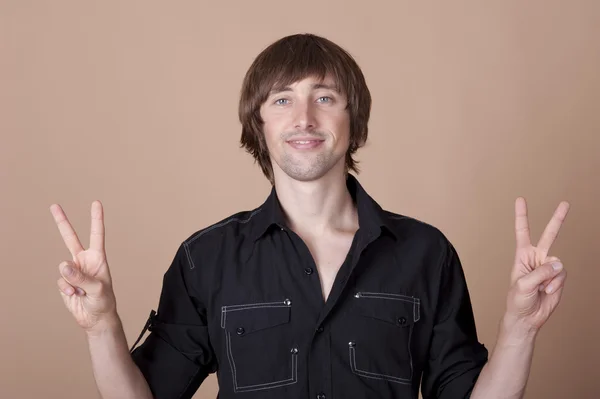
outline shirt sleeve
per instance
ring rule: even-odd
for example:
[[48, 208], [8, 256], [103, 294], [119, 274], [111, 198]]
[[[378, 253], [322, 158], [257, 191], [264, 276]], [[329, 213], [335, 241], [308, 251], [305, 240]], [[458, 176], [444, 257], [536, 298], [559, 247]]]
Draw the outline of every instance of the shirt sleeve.
[[155, 399], [190, 399], [208, 374], [216, 371], [216, 362], [214, 352], [210, 345], [206, 317], [206, 311], [190, 287], [186, 279], [190, 274], [190, 262], [185, 242], [180, 245], [172, 262], [164, 276], [157, 312], [152, 311], [141, 335], [148, 329], [150, 333], [140, 346], [135, 349], [135, 343], [131, 349], [132, 358], [141, 371], [149, 385]]
[[472, 390], [479, 375], [488, 358], [488, 350], [478, 340], [472, 307], [464, 273], [458, 254], [450, 242], [446, 242], [445, 248], [442, 257], [442, 264], [440, 289], [428, 360], [423, 376], [421, 389], [424, 399], [456, 399], [469, 398]]

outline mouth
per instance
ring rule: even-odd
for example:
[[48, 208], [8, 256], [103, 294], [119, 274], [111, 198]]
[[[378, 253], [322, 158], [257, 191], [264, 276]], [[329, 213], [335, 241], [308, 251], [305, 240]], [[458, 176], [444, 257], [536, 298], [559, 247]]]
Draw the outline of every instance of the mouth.
[[288, 140], [286, 143], [290, 145], [292, 147], [296, 149], [302, 150], [305, 149], [314, 149], [319, 147], [325, 140], [320, 139], [316, 139], [310, 138], [312, 139], [302, 139]]

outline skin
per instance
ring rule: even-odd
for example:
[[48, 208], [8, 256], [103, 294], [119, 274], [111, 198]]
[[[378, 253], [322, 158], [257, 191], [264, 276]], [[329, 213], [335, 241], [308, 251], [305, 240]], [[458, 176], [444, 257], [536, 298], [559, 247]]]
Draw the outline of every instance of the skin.
[[[275, 185], [288, 225], [307, 245], [317, 265], [325, 300], [358, 226], [358, 215], [345, 184], [345, 156], [349, 143], [349, 117], [344, 94], [333, 89], [333, 81], [328, 77], [322, 82], [310, 77], [290, 85], [285, 91], [273, 92], [261, 107], [265, 138], [272, 162]], [[506, 300], [506, 312], [501, 320], [497, 342], [473, 390], [471, 398], [522, 398], [530, 370], [535, 338], [560, 302], [566, 278], [566, 271], [560, 260], [549, 253], [569, 210], [569, 202], [561, 202], [535, 247], [531, 243], [526, 200], [520, 196], [515, 202], [515, 222], [516, 250], [510, 278], [511, 284]], [[130, 358], [124, 333], [118, 314], [105, 248], [104, 214], [101, 201], [93, 201], [91, 209], [90, 248], [84, 249], [60, 205], [52, 204], [50, 210], [72, 259], [59, 263], [60, 277], [57, 284], [66, 307], [87, 335], [96, 381], [103, 398], [151, 398], [147, 384]], [[292, 142], [301, 139], [320, 142], [304, 144]]]
[[66, 307], [85, 333], [91, 358], [93, 371], [98, 391], [103, 399], [131, 398], [138, 399], [152, 399], [152, 394], [144, 377], [131, 358], [124, 330], [117, 312], [116, 302], [105, 249], [105, 235], [103, 207], [101, 201], [92, 201], [91, 213], [90, 247], [85, 250], [61, 206], [57, 204], [50, 205], [50, 210], [65, 244], [73, 258], [59, 263], [60, 276], [57, 282], [59, 290]]
[[[328, 77], [322, 82], [313, 78], [308, 78], [290, 85], [282, 90], [272, 91], [260, 110], [264, 125], [264, 133], [270, 156], [276, 170], [276, 184], [285, 179], [288, 183], [296, 182], [300, 185], [309, 182], [317, 183], [326, 180], [329, 175], [339, 176], [339, 172], [344, 166], [344, 157], [349, 145], [349, 136], [350, 118], [346, 109], [347, 101], [346, 96], [336, 91], [334, 81]], [[297, 149], [288, 143], [302, 138], [323, 141], [318, 148]]]
[[[287, 224], [306, 244], [315, 262], [320, 280], [323, 299], [327, 299], [336, 275], [348, 252], [355, 233], [358, 229], [358, 215], [346, 186], [345, 155], [349, 146], [350, 130], [350, 121], [345, 94], [336, 91], [334, 81], [328, 77], [322, 81], [309, 77], [287, 87], [283, 91], [273, 92], [261, 107], [261, 116], [264, 122], [263, 129], [273, 168], [274, 179], [278, 197], [287, 220]], [[293, 145], [296, 140], [319, 141], [318, 145]]]
[[506, 312], [501, 321], [496, 344], [488, 362], [482, 370], [471, 395], [472, 399], [496, 398], [517, 399], [523, 398], [532, 362], [535, 340], [540, 330], [555, 310], [561, 299], [567, 275], [566, 270], [558, 257], [548, 255], [551, 248], [569, 211], [570, 204], [564, 201], [559, 204], [535, 247], [531, 242], [526, 200], [520, 196], [515, 202], [515, 223], [516, 251], [510, 279], [511, 283], [506, 302]]

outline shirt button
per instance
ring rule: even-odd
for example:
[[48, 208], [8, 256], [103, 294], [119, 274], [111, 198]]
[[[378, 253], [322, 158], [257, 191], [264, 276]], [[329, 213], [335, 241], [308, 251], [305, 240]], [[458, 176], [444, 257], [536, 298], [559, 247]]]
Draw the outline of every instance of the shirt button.
[[321, 392], [322, 393], [317, 394], [316, 398], [319, 399], [326, 399], [326, 395], [325, 394]]
[[405, 325], [407, 321], [408, 320], [404, 317], [400, 317], [398, 320], [398, 323], [401, 325]]
[[245, 333], [245, 329], [243, 327], [239, 327], [236, 329], [236, 333], [239, 335], [243, 335]]
[[315, 330], [319, 333], [320, 333], [324, 331], [324, 328], [321, 326], [320, 326]]
[[309, 267], [305, 268], [304, 270], [307, 275], [311, 275], [313, 273], [313, 269]]
[[298, 348], [294, 348], [296, 347], [292, 348], [290, 352], [293, 354], [297, 354], [298, 352]]

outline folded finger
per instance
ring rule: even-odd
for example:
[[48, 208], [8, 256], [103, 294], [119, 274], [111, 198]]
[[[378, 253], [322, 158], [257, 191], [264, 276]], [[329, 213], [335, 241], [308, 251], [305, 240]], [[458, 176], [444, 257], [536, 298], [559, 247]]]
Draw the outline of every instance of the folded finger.
[[[551, 278], [547, 278], [543, 283], [539, 285], [539, 291], [544, 291], [552, 279], [554, 277], [549, 277]], [[559, 258], [552, 256], [550, 256], [545, 259], [543, 263], [560, 262]]]
[[64, 294], [68, 296], [72, 296], [75, 292], [75, 288], [67, 282], [64, 278], [60, 277], [57, 281], [57, 284], [60, 291]]
[[540, 285], [547, 281], [549, 282], [563, 270], [563, 264], [559, 261], [554, 261], [545, 263], [535, 269], [528, 274], [522, 277], [518, 281], [518, 287], [521, 292], [528, 293], [538, 290]]
[[92, 292], [97, 292], [101, 283], [97, 280], [83, 273], [73, 262], [65, 261], [60, 264], [59, 269], [62, 276], [70, 285], [74, 287], [76, 294], [81, 295]]
[[561, 287], [563, 286], [566, 279], [567, 274], [565, 270], [562, 270], [559, 274], [552, 279], [546, 286], [545, 291], [547, 294], [551, 294], [555, 292]]

